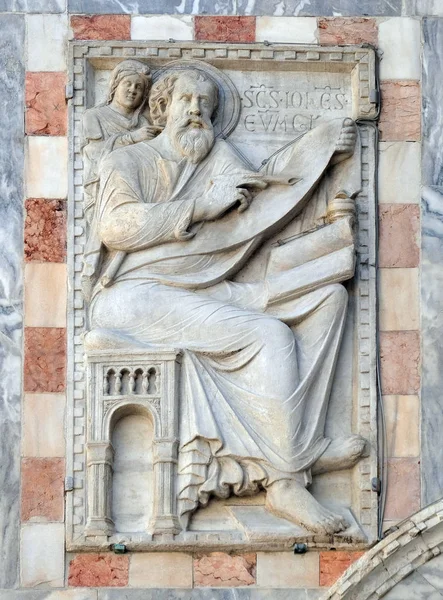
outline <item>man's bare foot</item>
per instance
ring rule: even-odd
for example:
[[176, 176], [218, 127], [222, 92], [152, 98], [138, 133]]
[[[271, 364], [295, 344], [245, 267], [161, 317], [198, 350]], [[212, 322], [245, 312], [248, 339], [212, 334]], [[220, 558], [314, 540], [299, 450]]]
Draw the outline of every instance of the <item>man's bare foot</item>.
[[324, 453], [316, 462], [312, 467], [312, 475], [352, 468], [365, 454], [366, 446], [366, 440], [358, 435], [353, 435], [348, 437], [338, 438], [332, 441]]
[[349, 525], [344, 518], [333, 513], [319, 504], [311, 494], [300, 484], [292, 480], [279, 480], [270, 485], [267, 489], [266, 501], [265, 506], [268, 511], [280, 517], [295, 523], [315, 533], [332, 535], [346, 529]]

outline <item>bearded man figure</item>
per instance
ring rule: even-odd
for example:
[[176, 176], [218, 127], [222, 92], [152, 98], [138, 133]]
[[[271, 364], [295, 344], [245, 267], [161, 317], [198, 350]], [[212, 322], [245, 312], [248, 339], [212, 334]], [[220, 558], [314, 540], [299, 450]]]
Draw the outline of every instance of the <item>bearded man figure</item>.
[[355, 125], [348, 120], [331, 123], [308, 134], [270, 161], [264, 174], [249, 169], [225, 141], [215, 139], [211, 118], [217, 106], [218, 92], [215, 83], [196, 69], [169, 72], [154, 85], [150, 97], [150, 113], [154, 124], [165, 128], [157, 138], [113, 151], [101, 164], [99, 196], [96, 215], [98, 236], [108, 251], [100, 272], [113, 272], [105, 287], [97, 280], [90, 306], [91, 329], [85, 338], [86, 348], [180, 348], [183, 353], [180, 388], [180, 432], [178, 494], [180, 516], [184, 528], [192, 512], [212, 496], [247, 495], [266, 489], [266, 509], [312, 531], [331, 534], [346, 529], [346, 520], [321, 506], [307, 490], [313, 473], [352, 467], [363, 454], [365, 441], [357, 435], [333, 441], [325, 437], [326, 412], [346, 315], [347, 292], [339, 282], [353, 277], [353, 254], [332, 280], [309, 270], [310, 282], [299, 280], [299, 257], [286, 252], [284, 262], [260, 279], [246, 283], [233, 280], [245, 266], [260, 257], [272, 235], [294, 222], [308, 204], [325, 170], [351, 162], [357, 138]]

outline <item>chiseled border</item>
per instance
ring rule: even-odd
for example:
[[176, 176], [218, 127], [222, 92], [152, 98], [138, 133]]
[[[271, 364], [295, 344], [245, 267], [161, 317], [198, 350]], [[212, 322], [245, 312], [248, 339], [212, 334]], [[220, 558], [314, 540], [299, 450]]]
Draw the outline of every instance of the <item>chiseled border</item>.
[[[340, 63], [345, 70], [353, 71], [351, 77], [354, 106], [359, 108], [353, 118], [371, 121], [376, 117], [376, 105], [370, 102], [370, 95], [375, 86], [375, 51], [371, 48], [354, 46], [340, 47], [326, 47], [289, 44], [234, 44], [179, 42], [70, 42], [68, 59], [69, 137], [68, 247], [68, 318], [67, 327], [68, 347], [67, 370], [67, 438], [66, 472], [67, 476], [66, 511], [66, 541], [68, 550], [104, 549], [108, 547], [86, 543], [83, 534], [85, 515], [85, 419], [86, 391], [82, 339], [85, 323], [84, 304], [81, 293], [80, 278], [85, 237], [85, 225], [83, 213], [83, 165], [80, 146], [81, 120], [86, 102], [85, 83], [88, 71], [95, 60], [135, 58], [149, 60], [155, 67], [182, 58], [209, 60], [215, 67], [227, 60], [263, 62], [275, 61], [306, 66], [306, 70], [323, 70], [321, 63]], [[356, 287], [359, 384], [358, 402], [356, 408], [356, 431], [370, 441], [372, 449], [371, 456], [361, 461], [355, 470], [355, 483], [358, 493], [354, 510], [368, 537], [368, 544], [358, 545], [363, 548], [376, 541], [377, 523], [377, 495], [371, 491], [371, 479], [377, 476], [376, 373], [376, 300], [375, 271], [376, 250], [375, 219], [375, 134], [372, 125], [361, 123], [363, 167], [363, 188], [358, 198], [358, 229]], [[287, 544], [280, 542], [266, 543], [249, 542], [229, 536], [219, 536], [209, 533], [185, 544], [170, 542], [141, 544], [140, 549], [147, 550], [210, 549], [271, 550], [286, 549]], [[341, 538], [314, 538], [308, 540], [310, 546], [321, 548], [356, 548]]]

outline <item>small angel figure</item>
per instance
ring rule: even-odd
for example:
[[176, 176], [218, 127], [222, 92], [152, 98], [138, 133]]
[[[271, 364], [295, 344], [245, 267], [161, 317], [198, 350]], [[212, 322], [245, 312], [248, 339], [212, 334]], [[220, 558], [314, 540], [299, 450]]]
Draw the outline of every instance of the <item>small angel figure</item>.
[[107, 98], [105, 102], [85, 111], [83, 119], [83, 136], [82, 147], [85, 177], [84, 185], [85, 199], [85, 214], [89, 227], [84, 266], [82, 277], [85, 294], [90, 296], [102, 258], [102, 244], [98, 238], [94, 222], [94, 215], [99, 182], [99, 167], [101, 160], [117, 148], [152, 139], [162, 131], [161, 127], [151, 125], [145, 113], [148, 106], [148, 100], [152, 79], [149, 67], [140, 61], [130, 59], [120, 62], [114, 69], [111, 76]]
[[82, 147], [85, 166], [85, 210], [87, 221], [91, 222], [98, 186], [98, 168], [100, 160], [117, 148], [152, 139], [160, 132], [161, 128], [150, 124], [144, 113], [148, 105], [148, 98], [151, 85], [151, 74], [148, 66], [136, 60], [124, 60], [115, 67], [111, 76], [106, 102], [85, 111], [83, 122], [83, 140]]

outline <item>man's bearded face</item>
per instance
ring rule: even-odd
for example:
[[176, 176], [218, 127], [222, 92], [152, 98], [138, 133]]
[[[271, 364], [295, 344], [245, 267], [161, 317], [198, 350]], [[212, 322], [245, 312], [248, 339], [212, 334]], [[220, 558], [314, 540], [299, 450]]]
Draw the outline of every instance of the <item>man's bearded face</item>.
[[214, 143], [214, 132], [211, 117], [214, 107], [215, 94], [211, 83], [193, 80], [184, 74], [175, 84], [170, 105], [168, 111], [167, 127], [173, 144], [187, 160], [193, 163], [200, 163], [209, 152]]

